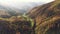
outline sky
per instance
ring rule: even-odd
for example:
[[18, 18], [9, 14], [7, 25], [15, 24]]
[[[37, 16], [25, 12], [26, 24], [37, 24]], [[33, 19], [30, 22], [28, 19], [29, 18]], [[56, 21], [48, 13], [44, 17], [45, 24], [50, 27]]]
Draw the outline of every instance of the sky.
[[54, 0], [0, 0], [0, 2], [7, 2], [12, 3], [10, 2], [14, 3], [12, 2], [16, 3], [17, 1], [17, 3], [22, 2], [49, 2]]
[[9, 6], [20, 6], [21, 5], [22, 7], [22, 4], [32, 2], [42, 2], [47, 3], [55, 0], [0, 0], [0, 5]]

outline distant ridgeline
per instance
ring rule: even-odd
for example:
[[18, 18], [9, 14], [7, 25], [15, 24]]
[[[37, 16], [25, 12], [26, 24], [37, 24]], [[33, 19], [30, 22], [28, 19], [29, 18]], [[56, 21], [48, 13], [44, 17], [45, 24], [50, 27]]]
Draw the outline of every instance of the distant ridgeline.
[[0, 17], [7, 18], [12, 17], [10, 16], [14, 16], [23, 15], [21, 14], [25, 13], [25, 12], [24, 8], [23, 10], [10, 7], [6, 7], [2, 5], [2, 7], [0, 4]]
[[35, 33], [38, 34], [60, 34], [60, 0], [57, 0], [43, 5], [42, 6], [38, 6], [32, 9], [32, 11], [31, 9], [29, 13], [26, 14], [31, 18], [34, 19], [35, 25]]

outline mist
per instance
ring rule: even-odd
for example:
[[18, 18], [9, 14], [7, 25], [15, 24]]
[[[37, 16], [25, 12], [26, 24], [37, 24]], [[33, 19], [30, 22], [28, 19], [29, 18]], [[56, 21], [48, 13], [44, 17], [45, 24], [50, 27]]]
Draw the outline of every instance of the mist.
[[34, 5], [32, 6], [36, 5], [34, 4], [39, 5], [51, 2], [51, 1], [55, 1], [53, 0], [42, 0], [44, 1], [40, 0], [0, 0], [0, 5], [12, 7], [19, 8], [19, 9], [24, 7], [25, 6], [31, 6]]

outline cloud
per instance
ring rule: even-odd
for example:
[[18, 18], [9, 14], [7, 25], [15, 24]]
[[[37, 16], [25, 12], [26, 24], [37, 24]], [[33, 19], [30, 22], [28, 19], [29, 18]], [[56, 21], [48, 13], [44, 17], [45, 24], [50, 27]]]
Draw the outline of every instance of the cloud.
[[27, 2], [50, 2], [55, 0], [0, 0], [0, 3], [11, 3], [9, 4], [16, 3]]
[[22, 7], [22, 4], [32, 2], [43, 2], [47, 3], [55, 0], [0, 0], [0, 4], [6, 6], [16, 6], [21, 5]]

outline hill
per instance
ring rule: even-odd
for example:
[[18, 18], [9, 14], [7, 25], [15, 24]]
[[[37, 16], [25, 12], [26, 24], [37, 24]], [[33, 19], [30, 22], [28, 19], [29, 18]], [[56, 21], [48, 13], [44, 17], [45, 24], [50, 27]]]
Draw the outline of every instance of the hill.
[[[57, 0], [52, 2], [39, 6], [38, 6], [29, 11], [30, 12], [26, 14], [31, 18], [34, 19], [35, 23], [35, 30], [36, 34], [60, 34], [59, 30], [60, 32], [60, 0]], [[59, 25], [59, 26], [58, 27], [58, 25]]]

